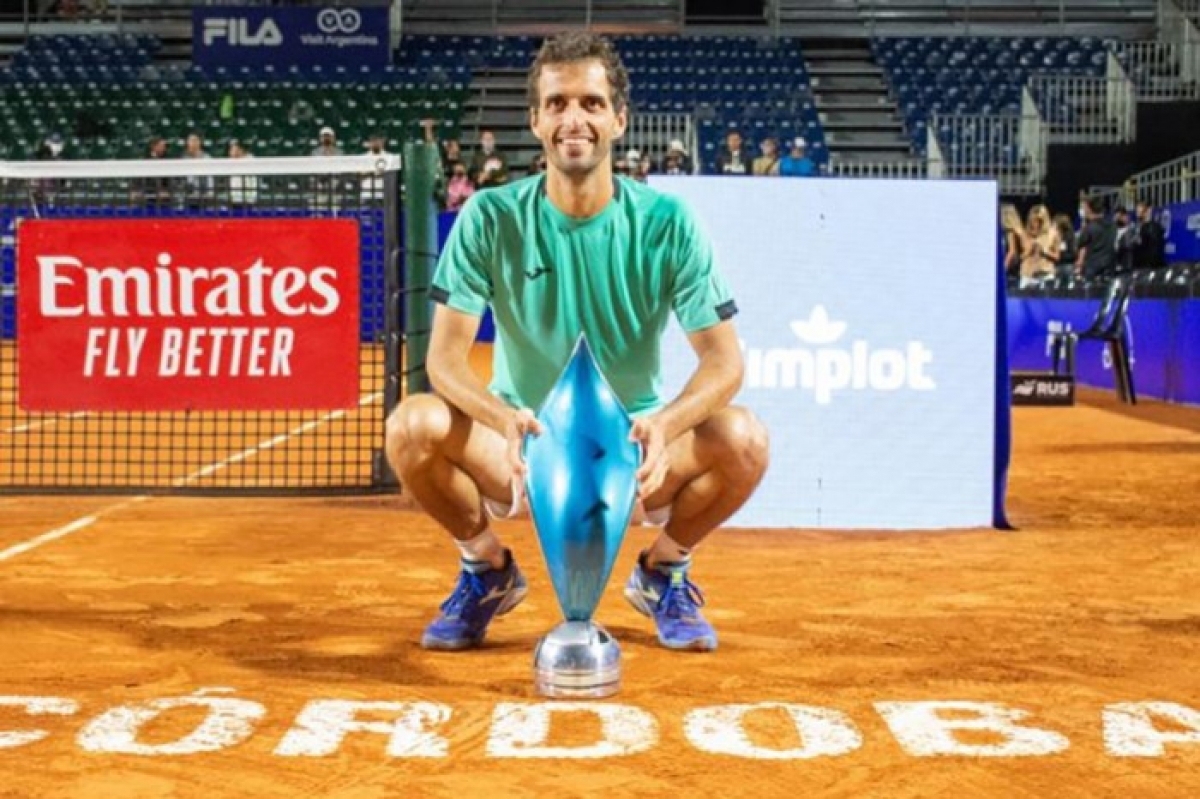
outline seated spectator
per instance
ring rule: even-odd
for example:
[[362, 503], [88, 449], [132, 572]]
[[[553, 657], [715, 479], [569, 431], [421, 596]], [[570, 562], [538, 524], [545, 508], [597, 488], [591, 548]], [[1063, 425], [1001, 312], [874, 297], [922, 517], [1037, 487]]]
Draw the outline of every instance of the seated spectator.
[[[383, 174], [377, 171], [363, 174], [360, 179], [360, 199], [364, 204], [381, 201], [384, 197], [385, 187], [385, 180]], [[378, 157], [385, 157], [391, 154], [385, 148], [386, 141], [383, 135], [379, 133], [375, 133], [370, 136], [366, 145], [366, 153]]]
[[661, 174], [674, 175], [693, 174], [693, 165], [688, 157], [688, 153], [682, 141], [674, 138], [669, 144], [668, 150], [663, 159], [661, 170]]
[[1133, 269], [1156, 269], [1166, 265], [1165, 252], [1166, 231], [1158, 219], [1154, 218], [1152, 205], [1145, 201], [1139, 201], [1136, 206], [1136, 227], [1133, 243]]
[[780, 164], [780, 176], [809, 177], [817, 175], [817, 167], [814, 161], [807, 155], [806, 142], [802, 137], [797, 137], [793, 139], [789, 155], [783, 158]]
[[1114, 276], [1116, 272], [1116, 229], [1112, 222], [1105, 217], [1103, 199], [1095, 196], [1088, 196], [1085, 200], [1081, 209], [1084, 215], [1084, 223], [1078, 238], [1078, 251], [1076, 261], [1076, 269], [1077, 273], [1090, 280]]
[[1073, 272], [1077, 253], [1076, 234], [1072, 226], [1070, 218], [1064, 214], [1058, 214], [1053, 219], [1053, 224], [1059, 236], [1059, 251], [1056, 260], [1056, 274], [1060, 279], [1069, 277]]
[[453, 167], [457, 164], [464, 163], [462, 159], [460, 143], [457, 139], [449, 139], [442, 142], [442, 158], [443, 172], [448, 180], [452, 173]]
[[538, 153], [531, 161], [527, 173], [530, 176], [541, 174], [546, 171], [546, 159], [544, 153]]
[[650, 159], [647, 157], [643, 157], [642, 153], [638, 150], [632, 148], [627, 151], [625, 161], [629, 176], [632, 178], [641, 182], [646, 182], [650, 169]]
[[1053, 275], [1060, 250], [1058, 232], [1052, 224], [1048, 210], [1044, 205], [1034, 205], [1028, 214], [1020, 267], [1020, 287], [1025, 288], [1038, 283], [1042, 280]]
[[778, 145], [776, 139], [772, 137], [767, 137], [759, 144], [763, 154], [753, 161], [753, 174], [757, 176], [778, 176], [780, 172], [780, 161], [778, 153]]
[[[258, 177], [254, 175], [234, 175], [229, 177], [228, 186], [228, 196], [230, 208], [236, 211], [244, 211], [254, 206], [257, 202], [258, 188]], [[246, 159], [253, 158], [247, 147], [237, 139], [229, 141], [228, 152], [228, 157], [232, 159]]]
[[730, 130], [726, 136], [726, 143], [717, 157], [715, 165], [717, 174], [732, 175], [752, 175], [753, 156], [744, 147], [742, 137], [738, 130]]

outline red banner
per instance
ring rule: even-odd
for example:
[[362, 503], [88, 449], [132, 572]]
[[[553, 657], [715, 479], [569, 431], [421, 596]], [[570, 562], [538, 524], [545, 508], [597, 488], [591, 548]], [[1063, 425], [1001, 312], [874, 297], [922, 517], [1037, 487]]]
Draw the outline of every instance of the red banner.
[[316, 410], [355, 407], [359, 397], [359, 230], [354, 220], [32, 220], [23, 222], [17, 231], [19, 406], [28, 411]]

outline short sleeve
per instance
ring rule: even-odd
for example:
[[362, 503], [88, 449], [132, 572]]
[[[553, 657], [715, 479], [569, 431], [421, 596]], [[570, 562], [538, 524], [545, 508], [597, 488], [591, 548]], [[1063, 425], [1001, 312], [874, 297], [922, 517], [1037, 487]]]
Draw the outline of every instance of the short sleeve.
[[731, 291], [715, 265], [711, 244], [691, 212], [681, 202], [677, 207], [673, 252], [671, 257], [673, 269], [672, 284], [672, 308], [682, 328], [688, 333], [711, 327], [735, 315], [737, 310]]
[[464, 206], [454, 223], [438, 261], [431, 290], [431, 299], [457, 310], [473, 315], [482, 316], [492, 298], [493, 288], [489, 239], [486, 229], [486, 215], [477, 197], [472, 197]]

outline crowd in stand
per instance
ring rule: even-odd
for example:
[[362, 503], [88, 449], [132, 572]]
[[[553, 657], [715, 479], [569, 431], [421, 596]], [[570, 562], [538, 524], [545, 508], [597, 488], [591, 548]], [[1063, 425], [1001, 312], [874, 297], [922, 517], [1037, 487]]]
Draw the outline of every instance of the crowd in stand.
[[1141, 270], [1155, 269], [1165, 265], [1165, 231], [1148, 202], [1137, 202], [1132, 214], [1125, 207], [1118, 207], [1109, 212], [1102, 198], [1081, 196], [1077, 225], [1065, 214], [1051, 215], [1045, 205], [1032, 206], [1023, 224], [1015, 206], [1007, 204], [1001, 207], [1005, 272], [1011, 281], [1021, 288], [1036, 286], [1051, 280], [1078, 278], [1097, 280]]

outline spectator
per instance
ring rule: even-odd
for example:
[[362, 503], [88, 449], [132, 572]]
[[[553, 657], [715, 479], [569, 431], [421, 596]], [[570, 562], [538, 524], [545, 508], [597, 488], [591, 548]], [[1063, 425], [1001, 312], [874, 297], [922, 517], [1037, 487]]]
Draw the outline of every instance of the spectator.
[[778, 176], [780, 172], [780, 161], [778, 153], [778, 145], [775, 137], [767, 137], [760, 144], [763, 155], [753, 161], [753, 174], [757, 176]]
[[1054, 274], [1056, 261], [1060, 251], [1058, 232], [1051, 222], [1047, 207], [1040, 204], [1034, 206], [1028, 214], [1020, 267], [1020, 288], [1027, 288]]
[[[31, 181], [30, 187], [35, 204], [53, 206], [60, 188], [59, 181], [53, 178], [39, 178]], [[52, 133], [45, 138], [34, 155], [37, 161], [57, 161], [62, 160], [62, 155], [65, 145], [64, 141], [59, 133]]]
[[1130, 223], [1127, 209], [1119, 206], [1113, 214], [1113, 221], [1116, 231], [1116, 270], [1118, 274], [1126, 274], [1133, 271], [1134, 251], [1134, 240], [1135, 229]]
[[1000, 221], [1003, 238], [1004, 270], [1007, 277], [1016, 277], [1019, 273], [1021, 257], [1025, 247], [1025, 233], [1016, 207], [1010, 204], [1003, 204], [1000, 209]]
[[717, 174], [734, 175], [749, 175], [752, 171], [752, 155], [744, 148], [741, 133], [736, 130], [732, 130], [727, 133], [725, 146], [717, 156], [716, 165]]
[[[340, 207], [339, 188], [339, 181], [337, 175], [314, 175], [312, 184], [314, 189], [313, 208], [336, 212]], [[342, 148], [338, 145], [335, 131], [330, 126], [324, 126], [319, 131], [319, 143], [311, 152], [312, 157], [332, 157], [344, 155]]]
[[482, 189], [503, 185], [508, 182], [508, 170], [507, 161], [504, 155], [496, 149], [494, 134], [489, 129], [481, 132], [479, 149], [474, 153], [468, 174], [474, 179], [477, 188]]
[[[364, 205], [382, 200], [384, 196], [384, 175], [378, 171], [364, 173], [360, 180], [360, 200]], [[385, 146], [385, 138], [380, 133], [375, 133], [370, 136], [366, 145], [366, 153], [373, 156], [384, 157], [390, 155]]]
[[453, 165], [446, 188], [445, 199], [445, 206], [447, 211], [458, 211], [472, 195], [476, 189], [467, 172], [467, 167], [461, 161]]
[[[214, 193], [214, 185], [212, 175], [187, 175], [184, 180], [184, 204], [187, 209], [195, 211], [200, 209], [211, 203]], [[186, 138], [185, 151], [182, 157], [189, 160], [202, 160], [211, 158], [208, 152], [204, 150], [202, 138], [198, 132], [190, 132]]]
[[806, 140], [801, 137], [797, 137], [792, 140], [792, 144], [789, 155], [783, 158], [780, 164], [780, 172], [781, 176], [804, 177], [811, 177], [817, 175], [817, 168], [815, 163], [807, 154]]
[[631, 148], [626, 153], [625, 161], [629, 177], [642, 182], [646, 182], [650, 169], [650, 159], [643, 156], [639, 150]]
[[1076, 235], [1069, 217], [1064, 214], [1058, 214], [1053, 219], [1053, 224], [1059, 236], [1059, 251], [1056, 260], [1056, 274], [1060, 279], [1069, 277], [1073, 272], [1077, 254]]
[[540, 174], [546, 171], [546, 161], [544, 153], [539, 153], [531, 160], [527, 174], [531, 176]]
[[[258, 195], [258, 176], [250, 174], [230, 175], [229, 182], [229, 193], [228, 197], [230, 208], [236, 212], [242, 213], [251, 208], [257, 203]], [[245, 159], [254, 158], [246, 146], [236, 138], [229, 142], [228, 151], [228, 157], [232, 159]]]
[[1148, 202], [1139, 201], [1136, 206], [1136, 228], [1133, 251], [1133, 265], [1135, 269], [1156, 269], [1166, 265], [1165, 254], [1166, 231], [1160, 221], [1153, 216], [1153, 208]]
[[443, 171], [448, 180], [451, 175], [455, 165], [463, 163], [460, 142], [456, 139], [448, 139], [443, 142], [442, 147], [442, 157]]
[[[171, 186], [169, 177], [147, 177], [134, 180], [132, 186], [131, 199], [135, 205], [140, 205], [149, 210], [171, 207]], [[167, 142], [163, 137], [155, 136], [150, 139], [148, 146], [147, 160], [165, 160], [167, 156]]]
[[693, 175], [694, 169], [682, 140], [675, 139], [670, 141], [667, 153], [664, 157], [661, 172], [668, 175]]
[[1116, 269], [1116, 231], [1114, 225], [1104, 215], [1102, 198], [1090, 196], [1085, 199], [1081, 209], [1084, 216], [1084, 223], [1078, 239], [1078, 251], [1076, 261], [1076, 271], [1089, 280], [1114, 276]]

